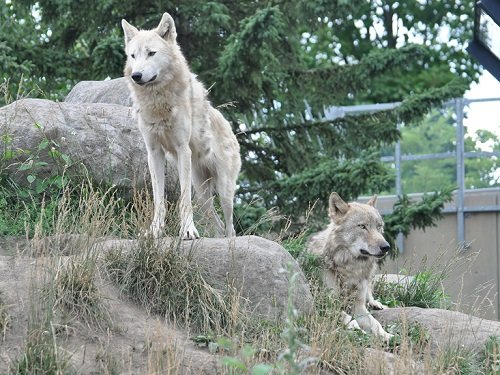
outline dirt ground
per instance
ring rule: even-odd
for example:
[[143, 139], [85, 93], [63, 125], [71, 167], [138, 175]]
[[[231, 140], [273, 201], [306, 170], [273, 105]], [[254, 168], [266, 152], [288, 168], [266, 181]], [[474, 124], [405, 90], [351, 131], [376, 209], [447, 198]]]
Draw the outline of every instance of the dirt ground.
[[[52, 326], [57, 345], [57, 350], [69, 358], [70, 368], [78, 374], [215, 374], [220, 373], [217, 358], [204, 348], [200, 348], [189, 339], [189, 335], [165, 321], [162, 317], [151, 315], [130, 301], [114, 286], [102, 278], [98, 284], [112, 321], [106, 322], [100, 327], [92, 327], [78, 320], [65, 317], [54, 321]], [[8, 323], [4, 329], [0, 346], [0, 374], [8, 373], [10, 369], [24, 353], [29, 323], [33, 321], [34, 303], [42, 303], [34, 297], [33, 291], [38, 289], [36, 284], [40, 274], [50, 269], [55, 260], [42, 257], [31, 257], [23, 255], [27, 247], [26, 240], [15, 238], [0, 238], [0, 294], [7, 308]]]

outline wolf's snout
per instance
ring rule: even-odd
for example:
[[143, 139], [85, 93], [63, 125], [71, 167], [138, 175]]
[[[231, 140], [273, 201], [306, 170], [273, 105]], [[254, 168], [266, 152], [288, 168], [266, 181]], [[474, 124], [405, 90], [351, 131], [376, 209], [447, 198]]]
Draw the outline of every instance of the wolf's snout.
[[390, 246], [386, 245], [388, 246], [381, 246], [380, 249], [383, 254], [385, 254], [390, 251]]
[[133, 74], [132, 72], [131, 78], [132, 78], [134, 82], [138, 82], [141, 81], [142, 77], [142, 73], [138, 72], [134, 72]]

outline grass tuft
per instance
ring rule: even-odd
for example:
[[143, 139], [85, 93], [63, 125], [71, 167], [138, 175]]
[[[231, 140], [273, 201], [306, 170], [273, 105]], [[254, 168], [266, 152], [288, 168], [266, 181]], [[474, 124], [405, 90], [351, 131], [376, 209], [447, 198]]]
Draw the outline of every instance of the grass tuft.
[[127, 252], [118, 249], [108, 252], [104, 258], [105, 267], [111, 279], [121, 287], [131, 298], [139, 303], [149, 311], [157, 314], [164, 315], [183, 326], [189, 326], [200, 332], [219, 332], [228, 333], [240, 317], [239, 298], [234, 288], [227, 286], [226, 290], [219, 290], [210, 286], [204, 279], [198, 267], [185, 256], [181, 255], [178, 250], [179, 243], [174, 241], [168, 246], [151, 238], [147, 238], [139, 241], [138, 247]]
[[111, 325], [111, 318], [107, 308], [104, 303], [96, 282], [97, 272], [96, 260], [94, 255], [87, 255], [82, 258], [69, 258], [65, 264], [58, 267], [55, 274], [53, 287], [55, 290], [55, 301], [54, 308], [60, 308], [64, 312], [88, 325], [104, 329]]

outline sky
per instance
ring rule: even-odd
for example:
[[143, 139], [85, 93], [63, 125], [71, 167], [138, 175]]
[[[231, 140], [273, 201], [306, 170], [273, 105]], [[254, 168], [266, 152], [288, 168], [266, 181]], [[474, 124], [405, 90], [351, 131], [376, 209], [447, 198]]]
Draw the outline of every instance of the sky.
[[[496, 101], [483, 103], [472, 103], [465, 109], [467, 118], [463, 121], [469, 133], [473, 133], [478, 129], [486, 129], [491, 131], [500, 137], [500, 100]], [[468, 99], [491, 98], [496, 98], [500, 99], [500, 82], [491, 75], [485, 69], [478, 83], [473, 83], [470, 89], [465, 93], [464, 97]]]

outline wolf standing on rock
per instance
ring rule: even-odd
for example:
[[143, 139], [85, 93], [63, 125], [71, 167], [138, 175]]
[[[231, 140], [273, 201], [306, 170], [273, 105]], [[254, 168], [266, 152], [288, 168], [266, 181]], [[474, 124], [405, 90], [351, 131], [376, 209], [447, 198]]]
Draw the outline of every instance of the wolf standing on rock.
[[[168, 13], [164, 13], [158, 27], [152, 30], [139, 30], [122, 19], [122, 26], [125, 36], [125, 51], [128, 56], [123, 76], [130, 78], [128, 82], [139, 127], [147, 148], [148, 162], [152, 182], [154, 205], [154, 215], [149, 231], [152, 235], [159, 236], [165, 224], [165, 194], [164, 190], [166, 154], [170, 153], [177, 162], [177, 166], [181, 191], [179, 204], [180, 226], [180, 235], [185, 239], [199, 238], [199, 234], [194, 224], [191, 197], [191, 187], [193, 183], [204, 216], [208, 216], [216, 228], [219, 235], [234, 236], [233, 215], [233, 202], [237, 178], [241, 165], [239, 145], [230, 125], [218, 110], [212, 107], [207, 98], [207, 91], [191, 72], [176, 40], [176, 30], [174, 21]], [[221, 220], [215, 210], [213, 202], [215, 191], [219, 195], [221, 207], [224, 214], [225, 224]]]

